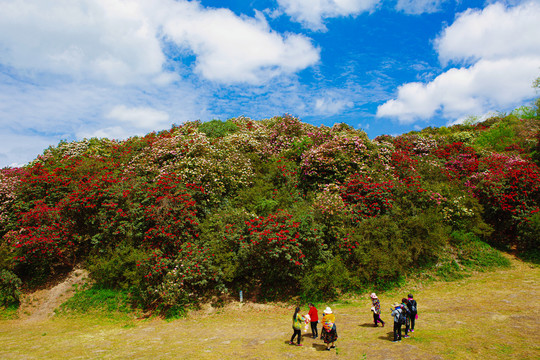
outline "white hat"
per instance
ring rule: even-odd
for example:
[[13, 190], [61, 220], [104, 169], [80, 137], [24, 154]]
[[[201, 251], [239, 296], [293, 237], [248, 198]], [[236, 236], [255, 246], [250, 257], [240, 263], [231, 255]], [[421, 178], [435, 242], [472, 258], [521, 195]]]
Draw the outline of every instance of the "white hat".
[[377, 295], [375, 293], [371, 293], [370, 297], [373, 299], [377, 298]]
[[325, 314], [331, 314], [332, 312], [331, 308], [329, 307], [327, 307], [324, 311]]

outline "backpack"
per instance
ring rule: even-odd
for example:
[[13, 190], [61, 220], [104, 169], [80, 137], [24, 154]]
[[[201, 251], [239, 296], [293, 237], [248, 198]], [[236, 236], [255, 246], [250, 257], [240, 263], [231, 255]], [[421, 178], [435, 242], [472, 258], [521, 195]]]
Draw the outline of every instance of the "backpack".
[[416, 313], [417, 311], [417, 305], [415, 300], [410, 300], [409, 302], [410, 306], [410, 309], [412, 313]]
[[323, 329], [327, 331], [328, 332], [329, 332], [333, 329], [334, 325], [334, 323], [330, 320], [326, 320], [326, 321], [323, 325]]
[[407, 318], [407, 313], [405, 309], [403, 308], [401, 308], [399, 314], [398, 322], [403, 325], [406, 324]]

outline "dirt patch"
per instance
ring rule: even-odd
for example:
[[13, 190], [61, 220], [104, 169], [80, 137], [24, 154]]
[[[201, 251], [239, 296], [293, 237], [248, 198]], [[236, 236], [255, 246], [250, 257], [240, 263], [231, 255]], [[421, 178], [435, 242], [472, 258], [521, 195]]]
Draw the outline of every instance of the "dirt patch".
[[42, 321], [54, 316], [54, 310], [73, 295], [75, 291], [75, 285], [81, 285], [88, 281], [88, 272], [83, 269], [74, 269], [67, 277], [64, 281], [51, 288], [38, 290], [30, 294], [25, 295], [22, 300], [18, 313], [19, 319], [26, 322], [35, 321]]

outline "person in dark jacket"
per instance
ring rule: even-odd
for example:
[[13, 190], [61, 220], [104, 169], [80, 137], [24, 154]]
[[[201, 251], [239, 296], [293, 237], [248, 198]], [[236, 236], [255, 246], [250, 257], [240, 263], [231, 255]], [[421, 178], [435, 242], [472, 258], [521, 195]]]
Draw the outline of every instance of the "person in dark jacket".
[[417, 312], [417, 302], [413, 299], [413, 295], [408, 293], [408, 297], [409, 309], [411, 311], [410, 322], [410, 332], [414, 332], [415, 326], [415, 321], [418, 317]]
[[406, 314], [405, 329], [405, 333], [404, 337], [407, 338], [410, 336], [408, 334], [409, 332], [411, 320], [411, 312], [409, 308], [408, 298], [402, 298], [402, 303], [401, 305], [402, 309]]

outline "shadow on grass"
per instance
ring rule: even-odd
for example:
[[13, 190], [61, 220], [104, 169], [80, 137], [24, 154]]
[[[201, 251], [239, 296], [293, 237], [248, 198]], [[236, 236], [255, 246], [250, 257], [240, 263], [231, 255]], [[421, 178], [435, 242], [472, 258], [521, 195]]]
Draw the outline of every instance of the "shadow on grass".
[[386, 340], [391, 341], [393, 340], [393, 331], [387, 332], [387, 335], [385, 336], [379, 336], [378, 338], [382, 340]]
[[325, 344], [313, 343], [312, 346], [316, 351], [326, 351], [326, 346]]
[[372, 323], [366, 323], [358, 325], [360, 327], [368, 328], [371, 327], [371, 328], [378, 327], [376, 326]]

